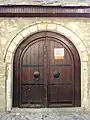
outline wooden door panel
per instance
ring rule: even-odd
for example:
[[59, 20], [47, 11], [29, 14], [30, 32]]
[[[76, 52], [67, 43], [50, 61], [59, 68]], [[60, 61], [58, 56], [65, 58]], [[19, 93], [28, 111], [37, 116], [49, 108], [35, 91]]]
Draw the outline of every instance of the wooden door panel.
[[70, 101], [72, 105], [73, 98], [73, 94], [72, 85], [50, 85], [48, 86], [49, 88], [49, 104], [54, 104], [52, 103], [57, 104], [63, 104], [61, 103], [66, 104], [68, 104], [69, 103], [70, 105]]
[[[41, 67], [38, 69], [39, 68], [27, 67], [23, 67], [22, 70], [22, 80], [21, 78], [22, 83], [26, 83], [37, 84], [38, 81], [38, 84], [44, 84], [44, 80], [43, 75], [44, 74], [43, 67]], [[34, 78], [34, 73], [35, 71], [39, 71], [40, 72], [40, 76], [38, 80], [36, 80], [35, 76]]]
[[21, 104], [43, 104], [45, 92], [43, 85], [25, 85], [23, 84], [21, 89], [22, 89], [21, 93], [22, 91], [21, 98]]
[[22, 61], [23, 66], [25, 64], [29, 65], [27, 64], [34, 65], [43, 65], [43, 43], [44, 45], [43, 41], [44, 40], [40, 41], [36, 43], [35, 43], [32, 45], [27, 47], [26, 51], [25, 49], [23, 56], [22, 57], [23, 60]]
[[[21, 107], [22, 107], [24, 103], [24, 106], [29, 107], [27, 106], [32, 107], [31, 103], [32, 104], [42, 104], [44, 103], [45, 93], [44, 84], [44, 80], [43, 73], [44, 75], [43, 59], [44, 59], [43, 56], [43, 40], [41, 40], [35, 43], [30, 46], [27, 47], [22, 57], [21, 74], [22, 74], [21, 77]], [[34, 76], [34, 72], [36, 72], [37, 70], [40, 74], [40, 77], [39, 78], [35, 78]]]
[[[49, 74], [50, 76], [49, 77], [48, 84], [53, 83], [58, 83], [56, 82], [61, 83], [72, 83], [72, 69], [69, 67], [60, 67], [58, 70], [57, 68], [53, 69], [52, 68], [51, 66], [49, 70]], [[55, 78], [53, 74], [55, 71], [59, 72], [60, 74], [61, 75], [57, 78]]]
[[[53, 41], [49, 38], [49, 47], [50, 45], [49, 53], [50, 51], [49, 58], [49, 73], [48, 86], [49, 104], [72, 104], [72, 103], [74, 99], [73, 96], [74, 92], [75, 91], [71, 88], [75, 86], [73, 86], [74, 81], [73, 77], [74, 77], [73, 75], [74, 69], [73, 70], [74, 65], [73, 67], [74, 60], [73, 62], [72, 56], [68, 48], [62, 43], [58, 43], [54, 38]], [[64, 58], [62, 59], [55, 59], [54, 53], [54, 49], [57, 48], [64, 48]], [[54, 77], [54, 72], [59, 72], [60, 74], [60, 76], [58, 78]]]
[[[57, 82], [71, 82], [72, 80], [73, 66], [72, 59], [70, 54], [68, 50], [66, 50], [66, 48], [61, 44], [54, 41], [50, 41], [50, 50], [49, 61], [50, 65], [49, 66], [49, 82], [51, 82], [56, 81], [56, 80], [53, 75], [53, 71], [54, 73], [55, 71], [60, 73], [60, 75], [58, 79], [60, 80]], [[63, 47], [64, 48], [64, 52], [65, 56], [64, 54], [64, 59], [55, 59], [54, 54], [54, 48], [62, 48]]]

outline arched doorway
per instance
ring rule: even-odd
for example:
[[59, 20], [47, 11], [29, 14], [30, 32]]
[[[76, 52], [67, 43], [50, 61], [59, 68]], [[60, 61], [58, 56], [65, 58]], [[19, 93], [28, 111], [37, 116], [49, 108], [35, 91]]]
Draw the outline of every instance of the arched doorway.
[[43, 32], [38, 32], [32, 35], [22, 42], [21, 44], [16, 51], [14, 58], [13, 68], [14, 70], [14, 74], [13, 79], [14, 77], [13, 88], [13, 106], [16, 107], [70, 107], [81, 106], [81, 91], [80, 68], [80, 60], [79, 55], [74, 45], [65, 37], [57, 33], [52, 32], [48, 31], [41, 31]]

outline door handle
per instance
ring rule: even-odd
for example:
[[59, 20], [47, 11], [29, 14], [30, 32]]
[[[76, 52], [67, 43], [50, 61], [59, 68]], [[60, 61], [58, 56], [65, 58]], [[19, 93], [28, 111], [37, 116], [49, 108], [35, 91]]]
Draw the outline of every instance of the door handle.
[[40, 76], [40, 72], [36, 71], [33, 73], [33, 77], [34, 76], [36, 80], [39, 80]]
[[53, 75], [56, 79], [57, 78], [60, 76], [60, 73], [55, 71], [54, 73], [53, 71]]

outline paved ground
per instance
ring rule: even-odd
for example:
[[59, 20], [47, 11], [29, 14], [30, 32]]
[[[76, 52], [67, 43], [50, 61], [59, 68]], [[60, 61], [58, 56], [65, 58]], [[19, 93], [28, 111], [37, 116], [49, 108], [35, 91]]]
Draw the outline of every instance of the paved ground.
[[0, 116], [0, 120], [90, 120], [90, 115], [85, 113], [82, 112], [84, 111], [77, 111], [73, 112], [72, 110], [72, 112], [68, 111], [67, 113], [65, 110], [65, 112], [58, 109], [51, 109], [47, 110], [47, 109], [42, 110], [42, 109], [37, 110], [33, 110], [33, 109], [30, 111], [29, 111], [25, 109], [19, 111], [18, 110], [14, 110], [10, 113], [5, 113], [1, 115]]

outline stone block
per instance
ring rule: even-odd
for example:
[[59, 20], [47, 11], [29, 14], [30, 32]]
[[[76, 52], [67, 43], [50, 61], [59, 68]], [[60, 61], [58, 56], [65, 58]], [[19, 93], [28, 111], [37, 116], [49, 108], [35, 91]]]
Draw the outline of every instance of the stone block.
[[88, 66], [87, 62], [83, 62], [83, 70], [86, 71], [88, 70]]
[[42, 24], [37, 24], [38, 28], [38, 30], [46, 30], [46, 23], [40, 23]]
[[78, 49], [79, 47], [80, 52], [85, 52], [86, 51], [87, 53], [85, 45], [81, 42], [82, 43], [78, 44]]
[[9, 47], [8, 51], [13, 53], [15, 51], [16, 45], [16, 44], [12, 42]]
[[71, 37], [73, 33], [71, 32], [73, 31], [71, 31], [67, 28], [60, 25], [57, 25], [57, 31], [69, 38], [70, 37]]
[[25, 29], [21, 32], [20, 33], [23, 37], [27, 37], [30, 33], [30, 29], [28, 28]]
[[90, 56], [90, 46], [87, 46], [87, 51]]
[[81, 40], [77, 35], [73, 34], [72, 34], [70, 38], [74, 44], [78, 45], [78, 44], [82, 42]]
[[31, 33], [33, 33], [37, 31], [38, 31], [38, 26], [36, 25], [31, 26], [29, 28]]
[[23, 36], [19, 34], [13, 39], [13, 41], [16, 45], [17, 44], [21, 41], [22, 38], [23, 40]]
[[8, 51], [6, 57], [6, 62], [5, 60], [6, 64], [8, 61], [9, 63], [12, 62], [13, 58], [13, 53], [12, 53]]
[[88, 61], [88, 56], [87, 52], [83, 52], [81, 53], [82, 61]]
[[47, 30], [56, 30], [56, 24], [50, 23], [48, 24], [47, 25]]

